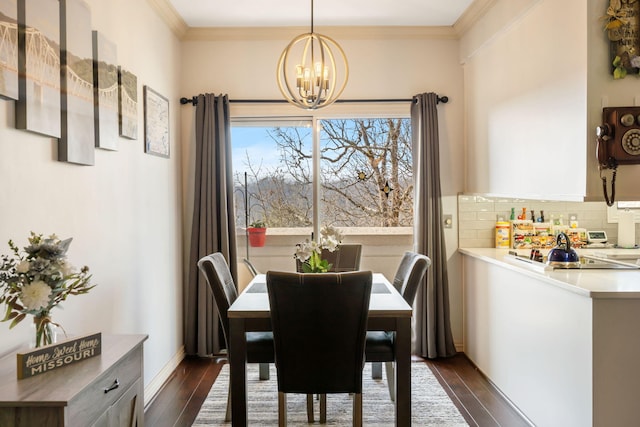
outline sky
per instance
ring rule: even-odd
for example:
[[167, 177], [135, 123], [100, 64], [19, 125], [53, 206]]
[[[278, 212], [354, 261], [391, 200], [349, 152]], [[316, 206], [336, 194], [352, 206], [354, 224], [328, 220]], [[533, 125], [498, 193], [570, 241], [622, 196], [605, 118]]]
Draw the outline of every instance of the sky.
[[280, 164], [280, 154], [276, 148], [276, 144], [266, 131], [272, 127], [242, 126], [232, 125], [231, 130], [232, 153], [234, 174], [242, 174], [248, 170], [247, 159], [247, 153], [248, 153], [254, 167], [262, 166], [264, 173], [267, 169], [272, 170]]

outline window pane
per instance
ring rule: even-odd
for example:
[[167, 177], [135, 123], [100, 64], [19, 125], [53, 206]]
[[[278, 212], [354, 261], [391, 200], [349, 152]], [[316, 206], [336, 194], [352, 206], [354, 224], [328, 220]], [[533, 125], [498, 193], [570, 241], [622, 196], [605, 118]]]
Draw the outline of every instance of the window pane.
[[267, 122], [232, 122], [231, 134], [233, 149], [233, 160], [236, 210], [236, 226], [245, 227], [247, 223], [262, 219], [266, 221], [269, 227], [306, 227], [312, 224], [313, 213], [312, 184], [312, 138], [310, 122], [292, 121], [279, 121]]
[[413, 225], [413, 185], [410, 118], [375, 118], [371, 119], [322, 120], [320, 137], [321, 203], [321, 216], [323, 224], [330, 224], [341, 227], [404, 227]]

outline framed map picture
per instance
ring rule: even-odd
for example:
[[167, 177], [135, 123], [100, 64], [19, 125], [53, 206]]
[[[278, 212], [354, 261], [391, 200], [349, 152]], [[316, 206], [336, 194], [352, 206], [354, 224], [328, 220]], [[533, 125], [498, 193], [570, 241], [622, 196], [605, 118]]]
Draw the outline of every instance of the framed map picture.
[[169, 158], [170, 152], [169, 129], [169, 100], [149, 87], [144, 85], [144, 121], [145, 153], [159, 156]]

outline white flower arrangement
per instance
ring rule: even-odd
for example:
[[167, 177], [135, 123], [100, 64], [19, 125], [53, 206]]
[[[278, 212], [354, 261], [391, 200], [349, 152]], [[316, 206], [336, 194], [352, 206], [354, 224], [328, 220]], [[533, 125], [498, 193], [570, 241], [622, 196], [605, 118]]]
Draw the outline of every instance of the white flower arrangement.
[[307, 239], [303, 242], [296, 245], [296, 249], [294, 257], [302, 263], [303, 272], [308, 273], [324, 273], [329, 271], [332, 266], [328, 261], [321, 258], [322, 249], [332, 252], [336, 251], [341, 243], [343, 238], [342, 233], [337, 229], [331, 226], [326, 226], [321, 229], [319, 242], [311, 241]]
[[1, 255], [0, 260], [0, 302], [7, 305], [5, 316], [0, 321], [11, 321], [10, 329], [17, 325], [28, 315], [33, 315], [36, 326], [36, 347], [52, 343], [50, 310], [71, 295], [85, 294], [96, 285], [90, 285], [89, 268], [85, 266], [78, 272], [66, 261], [66, 254], [72, 239], [60, 240], [55, 234], [45, 238], [40, 234], [30, 233], [29, 245], [21, 252], [11, 239], [8, 243], [13, 255]]

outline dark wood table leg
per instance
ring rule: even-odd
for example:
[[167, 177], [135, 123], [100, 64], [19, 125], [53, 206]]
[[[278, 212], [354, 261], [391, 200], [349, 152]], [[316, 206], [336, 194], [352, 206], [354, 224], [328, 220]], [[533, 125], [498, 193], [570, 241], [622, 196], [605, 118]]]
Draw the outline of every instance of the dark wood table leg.
[[230, 340], [228, 352], [229, 353], [231, 394], [232, 426], [237, 427], [245, 427], [247, 424], [247, 407], [246, 384], [246, 349], [245, 326], [245, 320], [240, 318], [230, 318]]
[[411, 327], [411, 317], [404, 317], [397, 319], [397, 326], [395, 348], [396, 357], [395, 364], [396, 386], [396, 426], [400, 427], [411, 426]]

